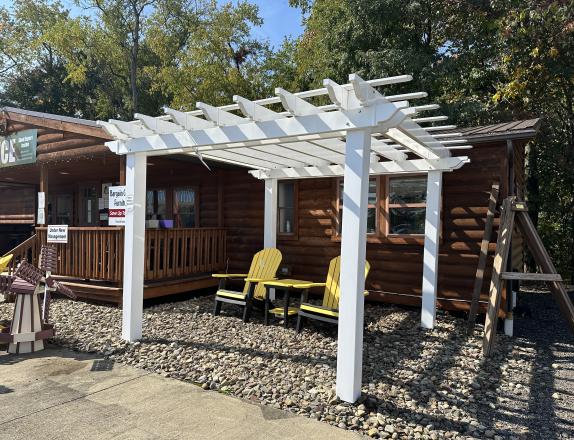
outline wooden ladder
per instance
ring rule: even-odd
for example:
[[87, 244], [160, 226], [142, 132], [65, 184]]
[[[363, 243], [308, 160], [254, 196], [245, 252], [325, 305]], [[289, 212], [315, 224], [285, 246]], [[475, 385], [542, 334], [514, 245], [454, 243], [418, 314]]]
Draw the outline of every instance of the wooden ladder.
[[[500, 225], [497, 242], [489, 294], [489, 303], [486, 317], [483, 344], [483, 355], [487, 357], [491, 354], [495, 341], [497, 322], [501, 299], [503, 280], [532, 280], [548, 282], [551, 291], [571, 329], [574, 333], [574, 306], [569, 298], [561, 277], [557, 272], [530, 217], [525, 203], [513, 196], [505, 199], [502, 204]], [[534, 259], [540, 269], [541, 273], [527, 273], [507, 272], [503, 271], [508, 258], [515, 221]]]

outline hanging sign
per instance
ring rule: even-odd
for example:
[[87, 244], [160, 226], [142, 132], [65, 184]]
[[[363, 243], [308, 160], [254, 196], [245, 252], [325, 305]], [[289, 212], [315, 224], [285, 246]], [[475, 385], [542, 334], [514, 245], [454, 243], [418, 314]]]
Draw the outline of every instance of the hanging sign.
[[125, 226], [126, 201], [126, 186], [109, 186], [109, 198], [108, 221], [109, 226]]
[[29, 130], [24, 130], [8, 136], [0, 136], [0, 168], [25, 164], [36, 163], [37, 131], [36, 129], [31, 129]]
[[45, 224], [45, 192], [38, 192], [38, 200], [37, 221], [37, 225], [41, 225]]
[[68, 244], [68, 225], [48, 225], [47, 232], [47, 243], [57, 243]]

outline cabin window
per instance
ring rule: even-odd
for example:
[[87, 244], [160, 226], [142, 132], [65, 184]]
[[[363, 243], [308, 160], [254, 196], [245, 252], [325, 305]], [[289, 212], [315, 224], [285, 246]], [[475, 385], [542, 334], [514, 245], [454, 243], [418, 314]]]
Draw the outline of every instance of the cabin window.
[[160, 189], [155, 189], [151, 190], [147, 190], [146, 197], [146, 220], [162, 220], [167, 219], [167, 194], [166, 190]]
[[192, 228], [197, 226], [197, 195], [195, 190], [191, 188], [181, 188], [175, 190], [174, 193], [175, 212], [177, 219], [178, 227], [185, 228]]
[[297, 188], [297, 183], [293, 181], [286, 181], [284, 182], [278, 182], [278, 234], [284, 236], [295, 236], [297, 229], [297, 215], [296, 210]]
[[[368, 198], [367, 228], [367, 234], [376, 234], [378, 230], [377, 213], [378, 187], [377, 183], [378, 179], [374, 177], [369, 179]], [[338, 201], [338, 233], [341, 233], [343, 206], [343, 198], [344, 184], [343, 179], [340, 179], [338, 192], [339, 196]]]
[[426, 191], [427, 181], [426, 176], [411, 176], [409, 177], [392, 177], [388, 179], [388, 234], [393, 235], [401, 235], [424, 234], [426, 203]]
[[[426, 207], [426, 195], [427, 179], [426, 175], [413, 175], [400, 177], [380, 176], [369, 178], [368, 201], [367, 234], [374, 239], [386, 236], [411, 236], [424, 234]], [[334, 219], [337, 224], [335, 237], [340, 237], [342, 221], [343, 191], [344, 186], [343, 179], [339, 179], [337, 186], [336, 209], [337, 215]]]

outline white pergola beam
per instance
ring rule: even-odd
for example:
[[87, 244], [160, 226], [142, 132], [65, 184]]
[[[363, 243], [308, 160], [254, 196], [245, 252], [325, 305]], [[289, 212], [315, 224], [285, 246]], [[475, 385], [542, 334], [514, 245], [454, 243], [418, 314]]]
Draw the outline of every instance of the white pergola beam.
[[181, 131], [183, 128], [181, 125], [147, 115], [137, 113], [133, 116], [138, 120], [147, 128], [155, 133], [167, 134]]
[[[119, 141], [114, 141], [106, 143], [116, 154], [125, 154], [135, 152], [148, 152], [164, 150], [168, 155], [173, 148], [206, 151], [213, 149], [218, 146], [229, 148], [234, 144], [245, 146], [261, 145], [267, 143], [282, 143], [307, 137], [326, 138], [339, 136], [349, 130], [365, 129], [376, 132], [378, 126], [383, 124], [392, 118], [398, 111], [398, 107], [392, 103], [380, 103], [369, 107], [342, 111], [324, 112], [315, 114], [258, 122], [251, 121], [233, 126], [218, 126], [211, 128], [167, 134], [156, 134]], [[299, 107], [296, 111], [303, 111]]]
[[365, 275], [369, 171], [370, 144], [371, 138], [369, 131], [353, 131], [348, 134], [346, 139], [344, 184], [343, 189], [343, 208], [341, 242], [341, 275], [340, 279], [341, 295], [339, 302], [338, 342], [337, 361], [336, 392], [338, 397], [347, 402], [355, 402], [361, 394], [363, 341]]
[[[408, 174], [423, 173], [431, 171], [439, 171], [448, 172], [461, 168], [464, 164], [469, 163], [469, 159], [465, 155], [460, 157], [451, 157], [432, 160], [420, 159], [416, 159], [399, 162], [392, 161], [371, 163], [369, 165], [369, 174], [374, 175], [397, 174]], [[268, 170], [251, 170], [250, 174], [259, 179], [264, 179], [275, 178], [280, 180], [285, 179], [299, 179], [329, 177], [339, 177], [344, 175], [344, 165], [330, 165], [328, 166], [312, 166], [300, 168], [288, 168]]]
[[233, 126], [244, 123], [249, 122], [249, 119], [241, 117], [217, 107], [212, 106], [206, 103], [198, 102], [196, 105], [203, 113], [206, 119], [213, 122], [219, 126]]
[[427, 191], [425, 225], [425, 233], [423, 263], [422, 298], [421, 325], [423, 328], [430, 329], [434, 328], [436, 321], [436, 307], [438, 280], [438, 267], [439, 251], [440, 229], [440, 209], [442, 190], [442, 171], [429, 171], [427, 177]]
[[146, 188], [147, 159], [145, 154], [139, 153], [137, 154], [128, 154], [126, 158], [126, 205], [124, 235], [123, 301], [122, 306], [122, 338], [128, 341], [135, 341], [141, 338], [142, 334], [143, 314], [143, 298], [145, 263], [145, 234]]
[[264, 121], [282, 118], [282, 115], [267, 108], [255, 102], [242, 97], [237, 95], [232, 98], [237, 104], [242, 113], [252, 121]]
[[284, 89], [280, 88], [276, 88], [275, 92], [278, 96], [282, 105], [286, 111], [295, 116], [302, 116], [318, 114], [324, 111], [305, 100], [292, 93], [289, 92]]
[[189, 113], [178, 111], [164, 106], [164, 112], [172, 117], [175, 122], [182, 127], [182, 130], [192, 130], [209, 128], [216, 126], [213, 122], [194, 116]]
[[437, 152], [414, 139], [410, 133], [405, 131], [398, 128], [391, 128], [385, 132], [385, 135], [396, 142], [402, 145], [420, 157], [426, 159], [438, 159], [441, 157]]
[[269, 248], [276, 247], [277, 227], [277, 214], [278, 192], [278, 183], [277, 179], [267, 179], [265, 183], [264, 210], [264, 247]]

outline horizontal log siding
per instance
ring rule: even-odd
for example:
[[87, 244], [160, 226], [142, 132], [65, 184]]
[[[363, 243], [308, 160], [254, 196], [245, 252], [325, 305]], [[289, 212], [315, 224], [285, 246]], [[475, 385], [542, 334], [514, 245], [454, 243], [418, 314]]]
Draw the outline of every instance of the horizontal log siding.
[[[442, 218], [443, 224], [439, 263], [439, 304], [444, 308], [459, 309], [467, 307], [459, 300], [470, 301], [491, 186], [494, 181], [502, 181], [501, 197], [505, 197], [507, 176], [506, 153], [506, 142], [494, 144], [483, 144], [468, 152], [472, 162], [459, 170], [444, 174]], [[334, 210], [332, 205], [336, 188], [333, 179], [306, 179], [299, 181], [298, 202], [298, 237], [295, 241], [278, 239], [278, 246], [283, 254], [283, 264], [290, 267], [294, 276], [320, 281], [324, 278], [329, 260], [340, 253], [340, 242], [331, 238], [334, 232]], [[245, 271], [252, 256], [263, 244], [263, 183], [255, 180], [244, 172], [227, 172], [224, 184], [224, 223], [228, 233], [229, 271]], [[390, 244], [383, 239], [376, 243], [370, 242], [367, 246], [367, 257], [372, 266], [366, 286], [372, 293], [368, 299], [407, 304], [417, 304], [420, 300], [423, 257], [421, 244]], [[497, 217], [490, 252], [494, 252], [498, 222]], [[481, 299], [487, 301], [488, 282], [484, 283]], [[485, 278], [489, 280], [492, 261], [490, 256]], [[403, 297], [386, 293], [409, 295]]]

